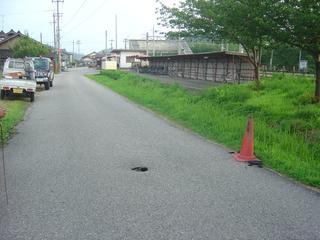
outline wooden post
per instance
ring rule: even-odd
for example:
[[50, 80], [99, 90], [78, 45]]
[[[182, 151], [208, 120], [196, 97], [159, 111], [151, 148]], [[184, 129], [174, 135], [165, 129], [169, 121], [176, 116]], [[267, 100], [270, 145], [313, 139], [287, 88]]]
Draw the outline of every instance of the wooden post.
[[205, 63], [205, 67], [204, 76], [204, 80], [207, 80], [207, 73], [208, 65], [208, 61], [206, 58]]
[[192, 56], [190, 59], [190, 65], [189, 78], [192, 79]]
[[214, 78], [214, 82], [218, 81], [217, 80], [217, 73], [218, 61], [216, 57], [215, 62], [215, 69]]
[[199, 70], [200, 60], [198, 57], [197, 62], [197, 66], [196, 75], [196, 79], [199, 80]]
[[227, 77], [229, 69], [229, 59], [227, 56], [226, 61], [226, 65], [227, 65], [224, 76], [224, 81], [226, 84], [227, 80]]
[[238, 84], [242, 83], [241, 82], [241, 78], [242, 66], [242, 60], [240, 57], [239, 62], [239, 67], [238, 80]]

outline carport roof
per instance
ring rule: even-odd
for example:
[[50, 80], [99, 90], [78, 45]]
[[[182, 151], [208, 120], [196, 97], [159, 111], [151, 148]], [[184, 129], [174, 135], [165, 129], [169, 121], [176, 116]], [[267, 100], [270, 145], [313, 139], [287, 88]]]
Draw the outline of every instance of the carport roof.
[[142, 59], [148, 59], [153, 60], [160, 59], [164, 59], [171, 60], [169, 59], [193, 58], [203, 58], [205, 59], [210, 58], [214, 58], [224, 56], [231, 56], [248, 57], [247, 54], [243, 53], [235, 52], [224, 51], [221, 51], [217, 52], [211, 52], [192, 54], [178, 55], [160, 56], [141, 57], [139, 58]]

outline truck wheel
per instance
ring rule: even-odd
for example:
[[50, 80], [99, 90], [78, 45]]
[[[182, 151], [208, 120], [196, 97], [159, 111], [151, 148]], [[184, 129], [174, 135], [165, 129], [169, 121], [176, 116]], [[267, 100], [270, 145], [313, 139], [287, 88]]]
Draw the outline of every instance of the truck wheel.
[[44, 83], [45, 89], [45, 90], [49, 90], [50, 89], [50, 85], [48, 80], [47, 82]]
[[53, 87], [53, 81], [50, 81], [50, 87]]
[[30, 101], [33, 102], [34, 102], [34, 96], [35, 98], [34, 93], [35, 92], [31, 92], [30, 95]]
[[1, 90], [1, 99], [3, 100], [5, 97], [5, 91], [3, 90]]

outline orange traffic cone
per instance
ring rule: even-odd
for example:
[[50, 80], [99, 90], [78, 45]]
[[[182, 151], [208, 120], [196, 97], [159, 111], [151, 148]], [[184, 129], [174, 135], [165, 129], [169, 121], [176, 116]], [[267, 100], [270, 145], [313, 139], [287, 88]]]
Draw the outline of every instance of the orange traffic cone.
[[243, 140], [241, 149], [239, 153], [236, 153], [232, 156], [236, 159], [235, 160], [242, 162], [248, 162], [250, 166], [251, 165], [259, 165], [257, 166], [261, 167], [261, 161], [257, 159], [255, 155], [254, 154], [254, 135], [253, 118], [251, 117], [249, 117], [245, 134]]

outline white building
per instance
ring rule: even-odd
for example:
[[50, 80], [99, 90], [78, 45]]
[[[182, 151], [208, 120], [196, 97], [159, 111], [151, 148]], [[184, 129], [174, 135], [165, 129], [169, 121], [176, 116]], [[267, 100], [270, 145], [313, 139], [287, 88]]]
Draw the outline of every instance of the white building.
[[129, 50], [119, 49], [115, 49], [111, 51], [111, 55], [112, 57], [116, 57], [119, 68], [132, 68], [132, 63], [135, 63], [140, 61], [139, 57], [142, 57], [146, 55], [146, 51], [144, 50]]

